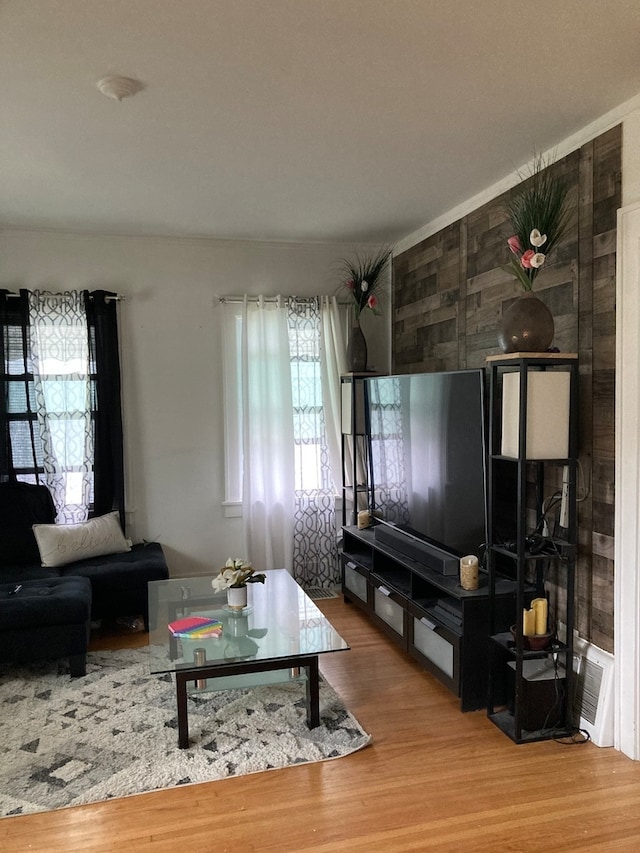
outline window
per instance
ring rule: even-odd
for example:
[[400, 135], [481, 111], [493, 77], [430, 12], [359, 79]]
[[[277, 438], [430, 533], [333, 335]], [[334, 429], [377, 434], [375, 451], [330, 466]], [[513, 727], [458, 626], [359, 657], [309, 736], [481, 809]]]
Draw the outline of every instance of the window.
[[[321, 374], [319, 313], [314, 300], [299, 300], [289, 302], [287, 323], [288, 329], [294, 440], [295, 488], [297, 492], [322, 490], [333, 491], [326, 441]], [[242, 331], [242, 310], [240, 304], [227, 303], [223, 328], [225, 445], [225, 507], [227, 516], [239, 515], [242, 501]]]
[[[43, 451], [37, 421], [33, 371], [28, 343], [28, 329], [23, 324], [17, 300], [10, 299], [3, 329], [3, 346], [5, 353], [4, 386], [4, 396], [6, 401], [5, 430], [8, 439], [3, 448], [7, 456], [11, 456], [12, 467], [17, 479], [28, 482], [36, 483], [44, 473]], [[3, 459], [3, 472], [9, 468], [9, 459]]]
[[2, 434], [0, 454], [0, 478], [47, 485], [52, 493], [59, 523], [71, 523], [84, 520], [91, 514], [102, 514], [113, 509], [124, 510], [119, 365], [117, 330], [114, 296], [103, 291], [53, 293], [21, 291], [18, 296], [2, 291], [0, 297], [0, 427]]
[[[320, 300], [290, 298], [224, 305], [223, 341], [225, 368], [226, 486], [225, 514], [242, 514], [247, 558], [260, 569], [281, 565], [287, 567], [302, 585], [334, 586], [338, 575], [336, 509], [336, 488], [332, 480], [330, 458], [337, 458], [334, 467], [339, 478], [339, 414], [333, 401], [339, 401], [339, 377], [335, 357], [329, 360], [323, 346], [323, 330]], [[336, 452], [330, 454], [327, 418], [327, 409]]]

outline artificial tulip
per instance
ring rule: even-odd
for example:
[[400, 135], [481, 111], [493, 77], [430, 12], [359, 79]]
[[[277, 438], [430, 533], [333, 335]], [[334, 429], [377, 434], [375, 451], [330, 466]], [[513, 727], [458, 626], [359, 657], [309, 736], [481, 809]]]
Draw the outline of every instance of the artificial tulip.
[[532, 229], [530, 236], [530, 241], [531, 245], [537, 248], [542, 246], [547, 240], [547, 234], [542, 235], [538, 229]]
[[525, 251], [521, 257], [520, 261], [523, 268], [528, 269], [532, 268], [531, 260], [536, 254], [532, 249], [528, 249], [530, 250]]
[[513, 254], [520, 254], [522, 250], [522, 247], [519, 239], [517, 235], [512, 235], [507, 241], [509, 247]]

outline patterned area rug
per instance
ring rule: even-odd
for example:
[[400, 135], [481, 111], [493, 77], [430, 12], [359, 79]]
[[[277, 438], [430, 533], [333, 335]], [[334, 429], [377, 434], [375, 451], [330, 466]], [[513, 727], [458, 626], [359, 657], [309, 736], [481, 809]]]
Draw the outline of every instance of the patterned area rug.
[[150, 676], [147, 650], [124, 650], [89, 654], [86, 677], [70, 680], [66, 665], [57, 663], [0, 669], [0, 816], [11, 816], [88, 803], [166, 788], [345, 756], [365, 746], [371, 741], [331, 687], [321, 679], [320, 696], [321, 726], [310, 731], [306, 725], [305, 684], [297, 682], [189, 697], [190, 749], [178, 750], [175, 689], [171, 676]]

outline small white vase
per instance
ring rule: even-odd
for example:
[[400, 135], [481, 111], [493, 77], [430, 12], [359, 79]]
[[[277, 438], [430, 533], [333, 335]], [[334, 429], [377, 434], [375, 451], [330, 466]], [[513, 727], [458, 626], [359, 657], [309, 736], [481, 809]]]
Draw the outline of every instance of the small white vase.
[[234, 610], [241, 611], [247, 606], [247, 589], [246, 585], [241, 587], [229, 587], [227, 590], [227, 600], [229, 608]]

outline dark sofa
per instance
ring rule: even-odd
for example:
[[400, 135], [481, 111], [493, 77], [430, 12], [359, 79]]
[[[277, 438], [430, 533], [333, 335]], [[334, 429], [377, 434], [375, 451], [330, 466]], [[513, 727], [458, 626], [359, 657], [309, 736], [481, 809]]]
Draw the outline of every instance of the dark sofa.
[[[157, 543], [133, 545], [130, 551], [83, 559], [58, 567], [43, 567], [37, 543], [32, 528], [32, 524], [52, 524], [55, 520], [55, 507], [47, 487], [20, 483], [0, 483], [0, 592], [0, 631], [10, 628], [15, 634], [10, 648], [19, 648], [20, 618], [24, 621], [24, 641], [29, 644], [29, 636], [35, 636], [34, 607], [47, 616], [45, 622], [52, 622], [45, 608], [57, 607], [57, 596], [82, 598], [90, 603], [90, 619], [94, 620], [142, 615], [148, 630], [148, 581], [168, 579], [168, 569], [161, 545]], [[13, 595], [11, 590], [21, 584], [23, 589]], [[15, 599], [31, 598], [31, 605]], [[0, 647], [0, 659], [12, 659], [6, 657]], [[77, 610], [72, 618], [77, 621]]]
[[0, 583], [0, 661], [10, 663], [29, 663], [43, 659], [68, 658], [71, 677], [84, 675], [86, 671], [86, 655], [90, 631], [91, 583], [84, 578], [29, 580], [16, 592], [17, 584]]

